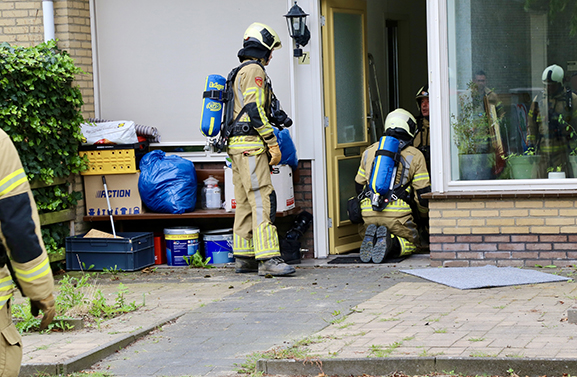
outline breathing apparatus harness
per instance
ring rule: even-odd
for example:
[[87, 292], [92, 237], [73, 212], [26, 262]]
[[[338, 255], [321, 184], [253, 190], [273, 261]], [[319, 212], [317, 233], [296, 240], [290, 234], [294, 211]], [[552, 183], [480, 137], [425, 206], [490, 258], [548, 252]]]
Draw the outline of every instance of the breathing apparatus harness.
[[[225, 149], [228, 140], [231, 136], [238, 135], [258, 135], [258, 132], [254, 129], [250, 123], [244, 123], [238, 122], [247, 110], [247, 104], [242, 108], [236, 118], [233, 118], [234, 110], [234, 100], [235, 96], [234, 89], [234, 82], [239, 71], [244, 67], [250, 64], [257, 64], [265, 71], [264, 67], [258, 60], [250, 60], [244, 62], [232, 70], [227, 76], [225, 90], [208, 90], [203, 93], [203, 98], [209, 98], [224, 103], [224, 113], [220, 128], [220, 133], [218, 139], [213, 140], [213, 145], [219, 154]], [[271, 93], [270, 113], [267, 110], [267, 116], [271, 124], [280, 129], [287, 128], [292, 125], [292, 121], [282, 109], [280, 102], [275, 95], [270, 80], [267, 76], [265, 86]]]
[[[405, 174], [406, 167], [401, 156], [401, 151], [411, 144], [412, 140], [408, 141], [401, 140], [392, 136], [384, 136], [380, 139], [378, 148], [375, 152], [375, 157], [371, 171], [369, 183], [365, 185], [362, 192], [358, 196], [360, 202], [365, 198], [370, 198], [373, 211], [383, 211], [389, 203], [402, 199], [410, 205], [412, 200], [410, 194], [405, 190], [409, 187], [410, 181], [403, 185], [402, 178]], [[401, 165], [401, 178], [398, 184], [395, 184], [399, 162]]]

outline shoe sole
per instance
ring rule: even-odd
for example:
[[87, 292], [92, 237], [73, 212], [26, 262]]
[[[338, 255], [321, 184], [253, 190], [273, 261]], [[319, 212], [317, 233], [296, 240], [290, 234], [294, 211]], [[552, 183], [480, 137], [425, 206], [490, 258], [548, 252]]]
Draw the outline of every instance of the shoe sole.
[[376, 238], [376, 242], [372, 250], [371, 258], [373, 262], [377, 264], [381, 263], [385, 258], [387, 251], [387, 238], [389, 237], [389, 233], [386, 227], [380, 226], [377, 230]]
[[297, 271], [293, 269], [292, 271], [284, 273], [280, 273], [264, 272], [259, 271], [258, 274], [258, 276], [264, 276], [268, 275], [275, 276], [286, 276], [292, 274], [296, 272]]
[[374, 239], [377, 229], [376, 224], [370, 224], [366, 230], [365, 236], [362, 242], [360, 249], [360, 258], [362, 262], [367, 263], [371, 262], [371, 257], [372, 251], [374, 244]]
[[251, 273], [258, 272], [258, 269], [235, 269], [235, 273]]

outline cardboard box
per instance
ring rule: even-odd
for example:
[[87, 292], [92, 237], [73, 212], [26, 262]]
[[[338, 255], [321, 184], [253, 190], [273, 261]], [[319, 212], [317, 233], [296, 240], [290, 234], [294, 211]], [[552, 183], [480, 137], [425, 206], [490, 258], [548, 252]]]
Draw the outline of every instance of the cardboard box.
[[[271, 180], [276, 193], [277, 201], [277, 212], [281, 212], [286, 211], [295, 207], [294, 190], [292, 176], [292, 168], [287, 165], [274, 165], [271, 174]], [[224, 174], [225, 178], [224, 186], [225, 190], [225, 202], [224, 207], [227, 212], [235, 211], [236, 205], [234, 194], [234, 186], [232, 182], [232, 169], [225, 166], [225, 170]]]
[[[139, 193], [138, 186], [139, 172], [131, 174], [118, 174], [104, 175], [106, 180], [112, 215], [133, 214], [143, 213], [143, 205]], [[83, 175], [84, 182], [84, 186], [86, 213], [88, 216], [109, 215], [107, 202], [102, 179], [102, 175]]]

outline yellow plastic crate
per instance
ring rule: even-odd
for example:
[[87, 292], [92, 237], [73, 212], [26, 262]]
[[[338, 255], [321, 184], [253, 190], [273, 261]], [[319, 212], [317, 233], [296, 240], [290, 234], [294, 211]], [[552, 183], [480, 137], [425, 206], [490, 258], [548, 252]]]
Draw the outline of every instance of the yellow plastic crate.
[[85, 175], [122, 174], [136, 173], [137, 169], [134, 149], [114, 149], [112, 150], [97, 150], [79, 151], [79, 155], [83, 158], [84, 154], [88, 156], [89, 164], [89, 169], [80, 174]]

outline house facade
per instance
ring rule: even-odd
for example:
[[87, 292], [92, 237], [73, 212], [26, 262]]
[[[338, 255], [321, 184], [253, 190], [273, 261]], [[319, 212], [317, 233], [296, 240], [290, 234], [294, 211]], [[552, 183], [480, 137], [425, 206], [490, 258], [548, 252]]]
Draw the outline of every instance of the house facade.
[[[545, 151], [545, 143], [528, 146], [531, 125], [538, 130], [548, 123], [530, 114], [532, 100], [543, 101], [542, 72], [553, 63], [563, 68], [563, 89], [577, 89], [571, 81], [577, 71], [575, 34], [571, 29], [570, 12], [551, 8], [548, 0], [412, 0], [401, 2], [390, 0], [302, 0], [297, 3], [309, 15], [307, 23], [311, 36], [302, 56], [295, 59], [284, 16], [295, 2], [289, 0], [261, 1], [255, 0], [210, 2], [129, 0], [25, 1], [7, 0], [0, 4], [0, 42], [23, 45], [42, 43], [47, 30], [53, 30], [60, 48], [68, 51], [85, 73], [77, 78], [85, 103], [82, 109], [85, 118], [126, 119], [157, 128], [163, 138], [155, 147], [191, 160], [198, 166], [224, 166], [225, 156], [205, 148], [207, 141], [199, 132], [202, 93], [207, 74], [226, 75], [239, 62], [236, 58], [245, 28], [255, 20], [272, 26], [281, 37], [283, 48], [275, 52], [267, 70], [278, 98], [295, 123], [291, 130], [300, 161], [295, 193], [296, 205], [314, 214], [314, 224], [303, 243], [310, 257], [323, 258], [331, 254], [341, 254], [358, 248], [361, 240], [346, 214], [346, 200], [355, 193], [353, 180], [363, 149], [382, 133], [383, 119], [389, 111], [401, 106], [416, 115], [415, 92], [424, 85], [430, 85], [431, 132], [430, 257], [432, 266], [512, 265], [571, 265], [577, 263], [577, 170], [570, 167], [569, 150]], [[487, 135], [480, 137], [485, 143], [485, 165], [477, 168], [464, 159], [460, 136], [465, 110], [462, 99], [470, 95], [479, 72], [499, 99], [482, 107], [490, 114]], [[525, 154], [532, 146], [543, 159], [530, 167], [529, 176], [516, 176], [511, 166], [513, 155]], [[548, 169], [565, 170], [565, 178], [548, 179]], [[571, 145], [566, 124], [558, 136]], [[547, 166], [549, 161], [562, 161], [554, 166]], [[574, 105], [565, 103], [568, 113]], [[87, 227], [79, 221], [76, 228]]]

